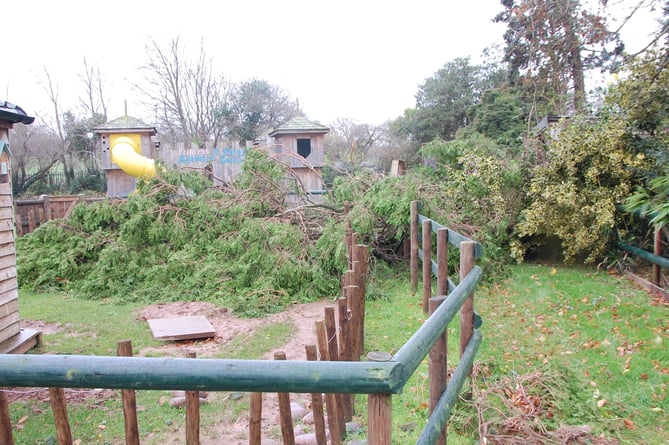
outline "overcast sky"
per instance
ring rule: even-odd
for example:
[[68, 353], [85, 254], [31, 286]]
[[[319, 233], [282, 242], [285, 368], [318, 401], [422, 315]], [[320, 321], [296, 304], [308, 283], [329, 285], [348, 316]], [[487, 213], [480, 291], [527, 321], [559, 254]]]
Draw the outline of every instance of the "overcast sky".
[[[28, 2], [4, 1], [0, 7], [1, 33], [5, 38], [0, 55], [0, 99], [15, 103], [37, 118], [52, 115], [44, 88], [45, 68], [57, 86], [62, 107], [75, 109], [83, 92], [80, 76], [84, 71], [83, 60], [100, 68], [108, 91], [109, 119], [122, 116], [126, 99], [129, 113], [149, 122], [131, 85], [142, 81], [139, 69], [145, 62], [146, 45], [150, 38], [162, 43], [178, 36], [183, 45], [197, 55], [201, 40], [216, 70], [234, 82], [258, 78], [280, 86], [290, 96], [298, 99], [309, 118], [327, 124], [342, 116], [363, 123], [378, 124], [401, 115], [406, 108], [414, 107], [418, 86], [448, 62], [458, 57], [471, 57], [473, 63], [480, 63], [483, 49], [501, 43], [505, 25], [492, 23], [492, 19], [502, 8], [499, 0], [406, 0], [402, 1], [352, 0], [290, 0], [184, 1], [162, 0], [118, 0], [105, 2], [66, 0], [33, 0]], [[647, 21], [624, 35], [628, 46], [638, 45], [652, 29]]]

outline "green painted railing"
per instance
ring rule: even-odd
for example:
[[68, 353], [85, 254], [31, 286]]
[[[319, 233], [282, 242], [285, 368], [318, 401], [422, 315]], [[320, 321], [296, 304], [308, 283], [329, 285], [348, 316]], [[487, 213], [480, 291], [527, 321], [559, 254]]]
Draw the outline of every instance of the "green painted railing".
[[[399, 393], [480, 282], [482, 271], [479, 266], [475, 266], [449, 293], [447, 297], [426, 320], [408, 341], [387, 361], [368, 361], [358, 362], [240, 360], [218, 359], [158, 358], [67, 355], [0, 355], [0, 387], [48, 387], [165, 390], [236, 391], [286, 393], [345, 393], [390, 395]], [[480, 319], [476, 319], [472, 335], [449, 383], [417, 443], [423, 445], [435, 444], [470, 371], [482, 337], [479, 331]]]
[[663, 268], [669, 268], [669, 259], [649, 252], [640, 248], [629, 245], [621, 242], [617, 242], [616, 245], [619, 248], [635, 255], [651, 263], [659, 266]]
[[334, 362], [209, 359], [121, 357], [70, 355], [0, 355], [0, 386], [31, 387], [106, 388], [117, 389], [230, 391], [316, 393], [398, 394], [427, 354], [444, 328], [456, 314], [462, 303], [480, 280], [481, 270], [477, 266], [439, 308], [388, 362]]

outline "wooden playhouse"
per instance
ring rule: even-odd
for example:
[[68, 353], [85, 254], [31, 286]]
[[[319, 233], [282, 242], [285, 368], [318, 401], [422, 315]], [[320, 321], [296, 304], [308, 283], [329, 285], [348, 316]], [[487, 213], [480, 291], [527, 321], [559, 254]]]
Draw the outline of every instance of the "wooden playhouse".
[[13, 199], [11, 180], [9, 134], [9, 130], [16, 124], [31, 124], [35, 118], [28, 116], [23, 109], [7, 102], [0, 102], [0, 353], [24, 353], [41, 342], [41, 332], [30, 329], [21, 329], [20, 324], [15, 242]]

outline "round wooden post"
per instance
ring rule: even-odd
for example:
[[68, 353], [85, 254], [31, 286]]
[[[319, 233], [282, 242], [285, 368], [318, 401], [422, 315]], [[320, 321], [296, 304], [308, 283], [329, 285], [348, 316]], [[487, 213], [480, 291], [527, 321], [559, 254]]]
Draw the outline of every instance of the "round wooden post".
[[418, 281], [418, 201], [412, 201], [410, 207], [410, 261], [411, 283], [411, 291], [414, 296], [416, 294]]
[[0, 390], [0, 443], [10, 445], [14, 445], [13, 437], [12, 426], [9, 409], [9, 403], [7, 394], [4, 390]]
[[431, 270], [432, 257], [431, 246], [432, 248], [431, 237], [431, 220], [424, 220], [422, 224], [422, 245], [423, 259], [422, 257], [423, 265], [422, 269], [423, 277], [423, 311], [428, 314], [429, 308], [429, 300], [432, 296], [431, 292], [432, 288], [432, 268]]
[[354, 248], [355, 255], [354, 266], [355, 285], [359, 286], [359, 295], [357, 312], [358, 316], [359, 332], [358, 336], [359, 340], [359, 355], [364, 355], [364, 325], [366, 306], [365, 302], [366, 296], [366, 279], [368, 271], [368, 267], [367, 263], [368, 259], [368, 250], [366, 245], [358, 244]]
[[[437, 340], [429, 354], [429, 377], [430, 399], [430, 414], [434, 411], [441, 397], [447, 386], [447, 326], [443, 333]], [[432, 314], [447, 297], [440, 295], [429, 300], [430, 314]], [[446, 429], [445, 427], [435, 445], [446, 445]]]
[[[474, 317], [474, 293], [472, 292], [463, 304], [461, 308], [460, 325], [460, 356], [462, 356], [466, 347], [470, 340], [473, 333]], [[460, 280], [462, 281], [469, 273], [473, 268], [475, 264], [475, 243], [471, 241], [464, 241], [460, 243]]]
[[359, 361], [361, 348], [360, 345], [360, 331], [361, 333], [360, 324], [361, 317], [360, 312], [361, 302], [360, 287], [353, 285], [346, 287], [347, 304], [350, 311], [349, 330], [350, 341], [346, 348], [350, 355], [350, 360], [355, 361]]
[[[325, 396], [329, 430], [330, 430], [331, 443], [334, 445], [339, 445], [345, 431], [345, 422], [344, 425], [344, 430], [341, 429], [340, 417], [343, 419], [342, 413], [338, 412], [337, 400], [334, 394], [328, 392]], [[329, 353], [325, 323], [322, 319], [315, 322], [315, 329], [321, 361], [329, 361]]]
[[[335, 316], [334, 307], [326, 307], [324, 310], [324, 320], [326, 331], [328, 351], [330, 361], [340, 361], [337, 341], [336, 323]], [[339, 422], [340, 428], [345, 434], [346, 428], [346, 422], [352, 420], [351, 418], [346, 418], [345, 409], [344, 410], [345, 404], [343, 394], [336, 394], [335, 398], [337, 406], [337, 411], [339, 414]]]
[[54, 387], [48, 389], [56, 430], [58, 445], [71, 445], [73, 444], [70, 426], [68, 418], [66, 401], [63, 388], [52, 388]]
[[[195, 390], [190, 390], [185, 392], [186, 398], [186, 445], [200, 445], [200, 440], [199, 436], [200, 430], [200, 402], [199, 391]], [[188, 351], [187, 357], [192, 358], [196, 358], [196, 353], [193, 351]]]
[[437, 263], [438, 267], [437, 288], [437, 296], [447, 295], [449, 290], [448, 287], [448, 229], [444, 228], [437, 229]]
[[[339, 358], [342, 361], [352, 361], [352, 356], [350, 352], [349, 315], [348, 303], [346, 297], [342, 297], [337, 300], [337, 310], [339, 331], [338, 334], [339, 342], [338, 346]], [[351, 419], [354, 413], [354, 394], [343, 394], [344, 416], [346, 420]]]
[[[140, 445], [136, 405], [136, 395], [134, 390], [130, 389], [122, 389], [121, 391], [125, 426], [125, 435], [126, 445]], [[133, 354], [131, 340], [126, 340], [117, 342], [117, 355], [131, 357]]]
[[[376, 445], [391, 445], [392, 429], [392, 396], [389, 394], [368, 394], [368, 443]], [[368, 354], [368, 359], [372, 361], [376, 360], [374, 355]]]
[[352, 265], [353, 257], [352, 253], [353, 239], [353, 235], [351, 223], [350, 219], [347, 219], [345, 225], [346, 223], [346, 239], [347, 253], [348, 269], [352, 269]]
[[[316, 437], [316, 441], [317, 445], [326, 445], [326, 435], [324, 417], [323, 402], [321, 393], [311, 393], [312, 409], [314, 420], [314, 426]], [[317, 349], [315, 345], [305, 345], [306, 355], [308, 361], [315, 361], [318, 359], [317, 354]]]
[[263, 393], [259, 392], [255, 392], [250, 394], [250, 411], [249, 434], [249, 445], [261, 445], [261, 426]]
[[[295, 445], [295, 440], [290, 403], [290, 397], [289, 393], [278, 393], [278, 397], [280, 414], [280, 421], [283, 440], [283, 445]], [[282, 351], [278, 351], [274, 353], [274, 360], [286, 360], [286, 354]]]

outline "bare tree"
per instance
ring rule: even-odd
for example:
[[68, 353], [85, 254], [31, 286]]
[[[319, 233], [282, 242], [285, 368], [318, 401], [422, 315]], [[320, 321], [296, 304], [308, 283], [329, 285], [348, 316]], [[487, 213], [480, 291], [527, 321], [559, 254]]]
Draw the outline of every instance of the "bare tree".
[[84, 96], [80, 98], [80, 102], [83, 108], [90, 117], [95, 118], [99, 115], [99, 119], [104, 123], [107, 119], [107, 105], [104, 94], [104, 83], [98, 66], [90, 66], [86, 58], [83, 61], [84, 69], [84, 73], [79, 75], [80, 79], [84, 86]]
[[46, 83], [44, 87], [53, 108], [55, 127], [52, 129], [56, 137], [54, 141], [57, 151], [59, 159], [63, 167], [63, 171], [65, 176], [65, 183], [68, 188], [74, 177], [74, 170], [70, 162], [69, 147], [69, 141], [67, 140], [61, 117], [62, 113], [59, 99], [58, 88], [53, 82], [50, 74], [45, 65], [44, 70]]
[[160, 119], [163, 129], [173, 141], [194, 142], [202, 148], [207, 141], [213, 141], [214, 146], [225, 132], [230, 88], [224, 76], [214, 73], [211, 61], [207, 57], [202, 42], [199, 54], [195, 61], [189, 61], [186, 57], [177, 37], [163, 47], [153, 39], [147, 46], [147, 64], [141, 68], [145, 71], [146, 84], [134, 86], [145, 96], [147, 105], [156, 112], [156, 117]]
[[30, 125], [16, 124], [10, 133], [10, 144], [12, 151], [12, 175], [13, 191], [15, 195], [20, 196], [35, 182], [46, 177], [52, 168], [60, 159], [60, 153], [58, 149], [58, 138], [51, 128], [43, 124], [36, 124]]
[[353, 168], [366, 160], [370, 149], [378, 143], [381, 132], [380, 127], [367, 124], [361, 124], [353, 120], [345, 118], [338, 118], [335, 122], [331, 124], [331, 131], [327, 137], [327, 151], [331, 161], [335, 164], [335, 169], [337, 165], [348, 168]]

